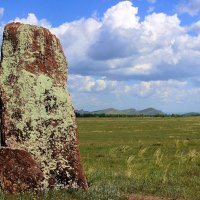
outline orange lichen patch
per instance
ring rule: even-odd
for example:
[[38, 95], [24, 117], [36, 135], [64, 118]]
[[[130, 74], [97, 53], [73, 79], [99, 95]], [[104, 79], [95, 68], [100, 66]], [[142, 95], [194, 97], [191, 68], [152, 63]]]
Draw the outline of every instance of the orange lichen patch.
[[31, 154], [23, 150], [7, 148], [1, 148], [0, 151], [0, 183], [3, 190], [7, 192], [13, 193], [17, 193], [36, 189], [37, 188], [38, 190], [43, 179], [43, 175], [39, 167], [36, 162], [32, 157]]
[[33, 34], [33, 40], [32, 45], [33, 51], [37, 52], [38, 50], [39, 52], [39, 43], [37, 41], [40, 36], [40, 33], [38, 29], [34, 29]]
[[19, 22], [14, 22], [7, 24], [4, 29], [8, 30], [11, 29], [17, 29], [20, 25], [21, 27], [21, 23]]
[[[65, 66], [64, 70], [62, 65], [61, 67], [56, 57], [55, 48], [58, 50], [59, 54], [64, 56], [63, 50], [59, 41], [55, 36], [51, 34], [49, 30], [44, 28], [38, 27], [35, 26], [33, 29], [29, 30], [30, 31], [30, 35], [32, 35], [32, 40], [30, 46], [31, 47], [32, 45], [32, 49], [30, 53], [27, 49], [24, 49], [25, 51], [23, 56], [19, 59], [19, 63], [17, 64], [19, 68], [24, 68], [28, 71], [35, 74], [43, 73], [54, 79], [56, 83], [60, 84], [64, 87], [65, 87], [65, 83], [67, 78], [66, 73], [62, 73], [67, 69], [67, 63], [64, 59], [63, 61]], [[9, 54], [14, 54], [20, 48], [18, 44], [18, 40], [19, 28], [24, 25], [18, 23], [11, 23], [5, 26], [4, 36], [4, 40], [11, 41], [12, 45], [14, 51]], [[24, 57], [28, 56], [34, 58], [33, 61], [29, 62], [25, 61]], [[44, 44], [40, 41], [41, 39], [42, 37], [44, 40]], [[55, 44], [52, 43], [54, 42]], [[43, 50], [44, 47], [44, 52]]]
[[[54, 38], [56, 42], [57, 47], [61, 54], [65, 55], [64, 54], [60, 44], [57, 38], [55, 39], [55, 38], [55, 36], [51, 34], [49, 30], [44, 28], [42, 29], [43, 35], [41, 36], [41, 34], [38, 28], [33, 29], [33, 34], [32, 47], [33, 57], [35, 58], [34, 62], [25, 65], [25, 69], [30, 72], [35, 73], [42, 73], [47, 75], [52, 78], [54, 78], [56, 82], [62, 84], [64, 88], [66, 80], [66, 75], [60, 67], [55, 55], [55, 50], [53, 46], [53, 44]], [[40, 37], [44, 38], [44, 47], [41, 47], [42, 44], [40, 42]], [[65, 64], [67, 68], [67, 63], [65, 63]], [[44, 52], [43, 50], [42, 48], [44, 48]]]
[[4, 37], [6, 40], [10, 40], [12, 43], [14, 52], [13, 50], [13, 52], [14, 54], [17, 50], [18, 43], [17, 40], [18, 42], [17, 37], [17, 31], [20, 26], [20, 23], [11, 23], [5, 26], [5, 30], [6, 30], [8, 31], [4, 33]]

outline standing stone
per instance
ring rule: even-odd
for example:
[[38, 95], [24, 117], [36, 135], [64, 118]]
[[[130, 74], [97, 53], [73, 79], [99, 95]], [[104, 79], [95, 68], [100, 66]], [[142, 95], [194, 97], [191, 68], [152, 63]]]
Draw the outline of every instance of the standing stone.
[[[11, 168], [0, 172], [0, 183], [1, 187], [10, 192], [20, 192], [35, 188], [39, 188], [44, 189], [52, 187], [57, 188], [82, 188], [87, 189], [87, 184], [82, 169], [78, 144], [77, 131], [77, 126], [75, 120], [75, 115], [70, 96], [66, 86], [67, 72], [67, 63], [62, 48], [58, 39], [45, 28], [18, 23], [11, 23], [6, 26], [4, 30], [3, 37], [0, 76], [0, 84], [1, 100], [0, 104], [1, 118], [1, 139], [0, 160], [6, 160], [0, 166], [5, 168], [11, 159], [12, 167], [23, 168], [20, 173], [15, 173], [15, 177], [10, 177], [8, 172], [10, 171], [10, 176], [14, 174]], [[30, 162], [36, 170], [34, 182], [26, 187], [22, 184], [28, 185], [26, 178], [22, 177], [21, 173], [27, 173], [30, 177]], [[7, 189], [4, 176], [10, 180], [16, 180], [24, 187], [17, 186], [14, 191]], [[14, 155], [23, 155], [25, 151], [27, 155], [27, 159], [24, 158], [22, 162], [18, 162]], [[9, 188], [16, 182], [11, 181]], [[26, 162], [28, 167], [23, 167]]]

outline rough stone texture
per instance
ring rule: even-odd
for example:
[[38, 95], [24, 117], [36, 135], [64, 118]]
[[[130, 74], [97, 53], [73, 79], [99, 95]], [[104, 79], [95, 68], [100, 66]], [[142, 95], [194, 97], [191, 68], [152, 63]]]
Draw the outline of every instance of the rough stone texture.
[[88, 187], [84, 176], [82, 170], [78, 145], [77, 130], [74, 111], [72, 105], [70, 96], [66, 88], [67, 70], [67, 63], [62, 48], [58, 39], [45, 28], [17, 23], [12, 23], [7, 25], [4, 29], [0, 73], [0, 80], [1, 100], [0, 104], [1, 116], [1, 145], [13, 149], [21, 149], [29, 152], [38, 164], [43, 174], [44, 178], [41, 185], [42, 188], [54, 187], [59, 188], [65, 188], [69, 187], [76, 188], [81, 187], [85, 189]]
[[40, 187], [41, 182], [44, 178], [42, 173], [39, 167], [35, 161], [32, 157], [31, 154], [26, 151], [17, 149], [4, 148], [0, 148], [0, 176], [1, 188], [5, 191], [12, 193], [19, 192], [21, 192], [29, 190], [33, 190]]

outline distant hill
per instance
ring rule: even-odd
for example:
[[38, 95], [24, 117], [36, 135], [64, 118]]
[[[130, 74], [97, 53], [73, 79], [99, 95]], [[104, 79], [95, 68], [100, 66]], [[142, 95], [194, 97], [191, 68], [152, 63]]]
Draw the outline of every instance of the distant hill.
[[96, 114], [103, 114], [116, 115], [120, 115], [118, 114], [124, 115], [122, 114], [127, 115], [132, 115], [136, 113], [136, 110], [132, 108], [130, 109], [120, 110], [113, 108], [107, 108], [109, 109], [100, 110], [91, 112], [91, 113]]
[[194, 112], [191, 112], [183, 114], [183, 116], [199, 116], [200, 114], [200, 113]]
[[165, 113], [160, 110], [158, 110], [154, 108], [148, 108], [141, 110], [137, 110], [133, 108], [120, 110], [119, 109], [111, 108], [106, 108], [108, 109], [104, 109], [95, 111], [86, 111], [82, 109], [78, 110], [75, 110], [76, 115], [79, 116], [83, 116], [108, 115], [108, 116], [113, 115], [122, 115], [139, 116], [137, 115], [146, 116], [164, 116], [162, 115], [169, 116], [176, 116], [174, 117], [183, 116], [200, 116], [200, 113], [196, 112], [190, 112], [183, 114], [175, 114], [177, 113], [167, 114]]
[[85, 111], [82, 109], [78, 110], [75, 110], [75, 113], [77, 113], [81, 115], [87, 114], [91, 113], [89, 111]]
[[121, 113], [122, 114], [133, 115], [137, 113], [137, 110], [133, 108], [131, 108], [129, 109], [119, 110], [119, 115]]
[[91, 112], [93, 114], [118, 114], [118, 110], [114, 108], [106, 108], [108, 109], [100, 110], [99, 110]]
[[161, 111], [153, 108], [147, 108], [143, 110], [138, 110], [137, 112], [137, 110], [133, 108], [120, 110], [113, 108], [106, 108], [108, 109], [99, 110], [90, 112], [82, 110], [77, 110], [75, 111], [81, 115], [88, 114], [97, 114], [114, 115], [149, 115], [153, 116], [156, 115], [160, 115], [165, 114]]
[[137, 113], [139, 114], [148, 115], [153, 115], [151, 116], [156, 115], [161, 115], [165, 114], [161, 111], [153, 108], [146, 108], [146, 109], [138, 111]]

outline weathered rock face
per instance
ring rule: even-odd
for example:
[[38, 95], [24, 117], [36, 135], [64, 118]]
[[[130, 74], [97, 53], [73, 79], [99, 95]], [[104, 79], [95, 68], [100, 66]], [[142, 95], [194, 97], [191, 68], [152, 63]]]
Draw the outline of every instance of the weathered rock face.
[[37, 188], [41, 187], [40, 183], [44, 180], [43, 174], [40, 169], [36, 162], [32, 157], [31, 154], [26, 151], [17, 149], [4, 148], [0, 148], [0, 171], [1, 177], [0, 175], [1, 188], [5, 191], [13, 193], [16, 192], [21, 192], [29, 190], [33, 190]]
[[[6, 26], [4, 30], [0, 74], [0, 80], [1, 100], [0, 104], [1, 116], [1, 145], [11, 149], [13, 153], [11, 157], [17, 153], [18, 149], [28, 152], [36, 162], [42, 172], [43, 180], [38, 179], [38, 184], [34, 184], [35, 188], [40, 187], [44, 188], [53, 187], [64, 188], [71, 187], [76, 188], [81, 187], [86, 189], [87, 185], [81, 166], [78, 146], [77, 129], [74, 112], [69, 94], [66, 89], [67, 65], [65, 57], [62, 48], [58, 39], [45, 28], [17, 23], [11, 23]], [[5, 184], [0, 177], [1, 185]], [[2, 155], [0, 152], [0, 161]], [[6, 162], [2, 165], [6, 166]]]

